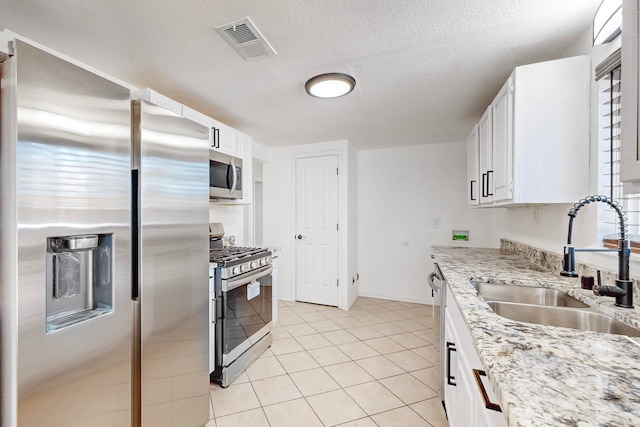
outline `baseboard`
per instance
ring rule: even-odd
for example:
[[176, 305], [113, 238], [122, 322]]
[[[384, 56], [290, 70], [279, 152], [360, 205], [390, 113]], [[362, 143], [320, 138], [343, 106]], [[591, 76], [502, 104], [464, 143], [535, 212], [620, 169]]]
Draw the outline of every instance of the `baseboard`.
[[404, 298], [393, 295], [381, 294], [374, 293], [360, 292], [358, 296], [373, 298], [390, 300], [404, 302], [420, 304], [429, 305], [434, 305], [433, 302], [437, 307], [437, 300], [424, 299], [408, 298]]

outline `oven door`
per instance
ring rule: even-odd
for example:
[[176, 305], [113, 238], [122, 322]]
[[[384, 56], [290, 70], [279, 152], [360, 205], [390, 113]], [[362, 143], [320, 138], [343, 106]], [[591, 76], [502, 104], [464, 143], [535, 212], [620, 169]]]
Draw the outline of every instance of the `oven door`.
[[218, 337], [219, 348], [222, 358], [222, 366], [228, 366], [255, 343], [271, 331], [272, 325], [272, 291], [271, 280], [272, 266], [271, 265], [228, 280], [222, 280], [222, 288], [221, 303], [222, 315], [220, 319], [220, 337]]

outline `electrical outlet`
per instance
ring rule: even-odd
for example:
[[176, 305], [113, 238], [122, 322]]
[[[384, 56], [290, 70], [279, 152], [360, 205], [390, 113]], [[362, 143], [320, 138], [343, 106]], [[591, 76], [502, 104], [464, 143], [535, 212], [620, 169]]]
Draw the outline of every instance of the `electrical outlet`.
[[432, 220], [432, 227], [435, 228], [440, 228], [441, 224], [441, 221], [439, 217], [437, 217]]
[[537, 224], [539, 220], [539, 212], [538, 208], [534, 208], [533, 211], [533, 222]]

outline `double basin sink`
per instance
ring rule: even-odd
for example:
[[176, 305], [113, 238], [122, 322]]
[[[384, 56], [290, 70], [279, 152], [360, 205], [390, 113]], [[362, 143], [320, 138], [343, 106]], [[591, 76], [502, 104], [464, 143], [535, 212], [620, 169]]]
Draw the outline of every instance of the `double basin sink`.
[[473, 285], [494, 312], [503, 317], [522, 322], [533, 323], [550, 326], [558, 326], [580, 330], [640, 337], [640, 331], [609, 316], [594, 311], [587, 305], [564, 292], [552, 289], [540, 287], [530, 287], [472, 281]]

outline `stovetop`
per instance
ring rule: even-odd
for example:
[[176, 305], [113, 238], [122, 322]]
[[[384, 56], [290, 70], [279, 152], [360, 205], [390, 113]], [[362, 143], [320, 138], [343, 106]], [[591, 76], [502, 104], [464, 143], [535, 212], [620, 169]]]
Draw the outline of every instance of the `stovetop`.
[[233, 261], [240, 260], [257, 255], [266, 255], [269, 250], [262, 248], [240, 247], [231, 246], [225, 247], [210, 248], [210, 262], [213, 262], [223, 264], [227, 264]]

